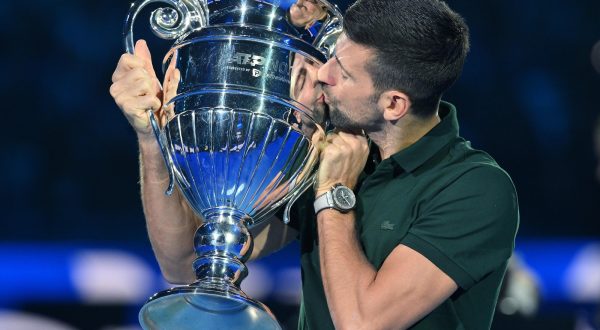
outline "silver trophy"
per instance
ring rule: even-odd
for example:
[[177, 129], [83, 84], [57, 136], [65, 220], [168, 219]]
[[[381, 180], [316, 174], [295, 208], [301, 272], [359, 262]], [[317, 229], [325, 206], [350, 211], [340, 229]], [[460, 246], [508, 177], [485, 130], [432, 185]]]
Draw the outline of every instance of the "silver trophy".
[[324, 106], [316, 107], [313, 100], [302, 98], [298, 79], [303, 65], [319, 66], [326, 61], [341, 30], [342, 16], [337, 8], [326, 1], [306, 2], [308, 6], [283, 8], [278, 1], [256, 0], [144, 0], [133, 3], [125, 23], [124, 35], [126, 51], [133, 53], [134, 46], [133, 27], [136, 17], [145, 6], [156, 1], [166, 3], [168, 7], [155, 9], [150, 16], [150, 26], [155, 34], [164, 39], [176, 39], [163, 61], [163, 73], [178, 78], [164, 84], [164, 117], [158, 118], [149, 110], [150, 120], [169, 170], [170, 184], [166, 193], [170, 195], [176, 183], [192, 208], [205, 220], [195, 233], [194, 246], [197, 256], [193, 266], [198, 280], [187, 286], [177, 287], [155, 294], [145, 304], [139, 314], [140, 323], [146, 329], [280, 329], [278, 322], [265, 305], [248, 297], [239, 287], [248, 272], [244, 263], [252, 252], [252, 238], [248, 229], [265, 221], [280, 208], [285, 206], [284, 221], [289, 221], [289, 208], [298, 196], [311, 184], [318, 156], [315, 142], [324, 136]]

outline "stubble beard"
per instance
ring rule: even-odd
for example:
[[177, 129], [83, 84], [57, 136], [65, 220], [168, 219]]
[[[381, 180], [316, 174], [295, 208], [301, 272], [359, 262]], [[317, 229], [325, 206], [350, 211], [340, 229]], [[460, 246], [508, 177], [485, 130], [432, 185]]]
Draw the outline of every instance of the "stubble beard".
[[[344, 112], [339, 110], [339, 101], [337, 98], [328, 96], [329, 100], [329, 115], [331, 124], [337, 129], [341, 131], [357, 134], [363, 132], [372, 132], [380, 129], [380, 119], [376, 112], [370, 112], [371, 114], [362, 118], [360, 122], [351, 118]], [[378, 98], [375, 94], [370, 96], [366, 104], [369, 109], [364, 111], [374, 111], [377, 106], [377, 100]]]

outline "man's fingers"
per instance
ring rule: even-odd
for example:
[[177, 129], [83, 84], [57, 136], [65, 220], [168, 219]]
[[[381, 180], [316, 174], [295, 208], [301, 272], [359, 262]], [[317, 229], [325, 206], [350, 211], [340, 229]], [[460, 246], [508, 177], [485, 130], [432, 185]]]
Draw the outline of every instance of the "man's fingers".
[[121, 79], [130, 71], [137, 68], [143, 68], [145, 64], [144, 60], [134, 55], [127, 53], [122, 54], [120, 58], [116, 68], [112, 76], [112, 82], [115, 82]]
[[368, 153], [368, 143], [366, 137], [349, 133], [337, 132], [339, 133], [329, 133], [327, 136], [326, 141], [321, 149], [322, 153], [321, 160], [327, 159], [331, 161], [339, 161], [348, 158], [360, 162]]
[[150, 78], [147, 72], [142, 68], [137, 68], [129, 72], [130, 73], [125, 76], [111, 85], [110, 90], [112, 96], [114, 97], [122, 93], [127, 92], [132, 96], [136, 96], [148, 94], [158, 95], [160, 91], [155, 89], [153, 78]]
[[151, 109], [154, 111], [160, 110], [162, 102], [155, 96], [149, 95], [147, 95], [142, 97], [142, 101], [141, 103], [146, 105], [146, 109]]
[[363, 135], [358, 135], [350, 133], [342, 132], [338, 133], [340, 141], [341, 140], [345, 142], [346, 144], [354, 146], [354, 145], [358, 146], [365, 145], [369, 146], [366, 137]]
[[144, 95], [146, 96], [130, 97], [119, 100], [121, 104], [123, 110], [126, 114], [131, 115], [137, 115], [150, 109], [153, 111], [159, 110], [161, 106], [160, 100], [155, 96], [149, 95]]
[[152, 77], [156, 78], [155, 70], [154, 70], [152, 62], [151, 54], [148, 47], [146, 42], [142, 39], [141, 39], [136, 42], [134, 54], [138, 57], [142, 59], [144, 63], [144, 68], [149, 72]]
[[133, 87], [130, 85], [116, 83], [111, 86], [110, 91], [111, 95], [115, 98], [125, 98], [143, 96], [149, 95], [157, 97], [152, 85], [148, 81], [143, 81]]
[[177, 56], [178, 52], [176, 49], [171, 57], [171, 61], [170, 61], [165, 73], [165, 76], [168, 77], [172, 72], [172, 71], [176, 69], [176, 65], [177, 61], [175, 60]]
[[331, 143], [337, 138], [338, 134], [333, 132], [328, 132], [330, 133], [327, 133], [326, 137], [326, 141], [327, 143]]
[[339, 136], [345, 140], [366, 140], [366, 137], [362, 133], [358, 134], [347, 132], [340, 131], [339, 134]]
[[178, 87], [180, 78], [180, 71], [177, 69], [173, 69], [169, 74], [166, 81], [165, 82], [164, 91], [165, 89], [165, 95], [167, 95], [171, 97], [175, 96], [177, 87]]
[[327, 140], [326, 140], [328, 144], [333, 144], [337, 145], [341, 147], [349, 147], [355, 144], [359, 141], [355, 135], [347, 133], [339, 132], [335, 133], [328, 133], [327, 138]]

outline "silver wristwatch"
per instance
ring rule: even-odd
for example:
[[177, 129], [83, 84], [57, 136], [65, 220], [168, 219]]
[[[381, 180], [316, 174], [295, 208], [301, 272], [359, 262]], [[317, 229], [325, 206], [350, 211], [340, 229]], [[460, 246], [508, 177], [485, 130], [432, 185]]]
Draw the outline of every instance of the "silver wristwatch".
[[354, 208], [356, 203], [356, 199], [355, 195], [351, 189], [343, 185], [338, 183], [329, 191], [319, 196], [315, 199], [314, 204], [315, 214], [318, 214], [322, 209], [332, 208], [344, 213], [348, 212]]

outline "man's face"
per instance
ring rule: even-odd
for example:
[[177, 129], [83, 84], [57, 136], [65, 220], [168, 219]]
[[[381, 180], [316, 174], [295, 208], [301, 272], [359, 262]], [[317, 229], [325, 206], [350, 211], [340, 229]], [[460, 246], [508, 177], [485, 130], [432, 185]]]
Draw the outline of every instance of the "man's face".
[[342, 34], [337, 42], [335, 55], [331, 57], [329, 61], [319, 69], [318, 78], [323, 85], [323, 89], [325, 96], [325, 101], [329, 106], [330, 122], [338, 129], [357, 132], [363, 129], [366, 133], [380, 130], [384, 121], [382, 113], [378, 108], [377, 101], [380, 95], [375, 95], [375, 91], [371, 77], [366, 69], [365, 65], [374, 59], [373, 51], [352, 41]]

